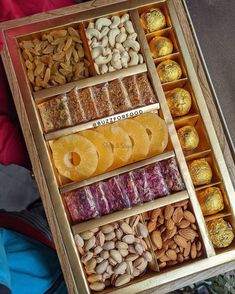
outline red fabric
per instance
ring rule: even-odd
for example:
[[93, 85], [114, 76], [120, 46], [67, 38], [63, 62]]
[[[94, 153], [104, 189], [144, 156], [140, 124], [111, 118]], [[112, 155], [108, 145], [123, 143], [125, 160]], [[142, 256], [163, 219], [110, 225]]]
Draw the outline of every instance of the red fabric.
[[[19, 125], [13, 104], [11, 94], [2, 63], [0, 61], [0, 163], [6, 165], [13, 163], [21, 166], [30, 167], [27, 150], [24, 141]], [[74, 0], [32, 0], [28, 1], [20, 0], [0, 0], [0, 22], [5, 21], [38, 13], [74, 4]], [[0, 34], [0, 51], [1, 49], [2, 39]]]

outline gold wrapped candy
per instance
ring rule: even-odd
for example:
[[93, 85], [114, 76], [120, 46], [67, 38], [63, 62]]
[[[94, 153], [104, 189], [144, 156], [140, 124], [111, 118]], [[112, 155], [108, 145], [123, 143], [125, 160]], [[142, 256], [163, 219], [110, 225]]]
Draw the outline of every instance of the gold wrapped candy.
[[194, 185], [197, 186], [205, 184], [210, 184], [212, 179], [213, 173], [212, 175], [212, 170], [208, 162], [204, 159], [201, 159], [197, 160], [193, 160], [189, 165], [189, 171]]
[[216, 219], [209, 222], [208, 223], [207, 225], [210, 237], [213, 244], [216, 248], [221, 248], [229, 246], [232, 242], [234, 238], [234, 235], [233, 230], [230, 224], [223, 219], [221, 217], [220, 219]]
[[166, 27], [166, 19], [164, 15], [160, 9], [158, 8], [151, 8], [151, 9], [141, 14], [141, 20], [143, 28], [148, 32], [152, 32], [160, 30]]
[[173, 44], [169, 38], [158, 36], [159, 37], [155, 37], [149, 42], [150, 49], [152, 53], [153, 58], [156, 58], [170, 54], [173, 52]]
[[184, 151], [191, 151], [198, 147], [199, 142], [199, 138], [198, 134], [196, 130], [193, 126], [183, 126], [185, 127], [180, 128], [177, 132], [181, 146]]
[[162, 61], [157, 67], [157, 72], [159, 76], [161, 83], [163, 83], [175, 81], [180, 79], [182, 75], [182, 71], [180, 65], [176, 62], [172, 60], [165, 60], [167, 61]]
[[172, 117], [182, 116], [187, 114], [190, 110], [192, 105], [192, 99], [190, 93], [186, 90], [182, 88], [175, 88], [166, 94], [166, 97], [167, 101]]
[[224, 203], [223, 196], [220, 189], [216, 187], [210, 187], [198, 193], [198, 199], [204, 216], [215, 214], [224, 209]]

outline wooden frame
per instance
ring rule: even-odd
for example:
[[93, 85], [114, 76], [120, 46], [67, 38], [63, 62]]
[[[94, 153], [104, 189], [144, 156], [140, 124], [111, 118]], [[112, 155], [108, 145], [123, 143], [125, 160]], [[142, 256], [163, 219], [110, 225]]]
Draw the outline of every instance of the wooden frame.
[[[71, 229], [64, 210], [62, 200], [58, 199], [59, 195], [53, 169], [48, 163], [51, 159], [47, 151], [43, 156], [39, 149], [45, 150], [45, 144], [43, 131], [35, 119], [36, 110], [30, 95], [31, 91], [23, 76], [13, 68], [22, 66], [19, 60], [14, 56], [16, 45], [14, 34], [23, 34], [26, 27], [32, 27], [32, 31], [37, 31], [49, 27], [75, 21], [83, 13], [83, 19], [87, 19], [104, 14], [101, 10], [105, 7], [105, 14], [127, 9], [132, 9], [155, 2], [160, 3], [165, 1], [122, 1], [99, 0], [99, 2], [93, 1], [58, 10], [22, 19], [1, 24], [5, 41], [5, 46], [2, 53], [2, 57], [10, 85], [32, 164], [41, 195], [60, 260], [68, 289], [70, 293], [78, 293], [78, 284], [80, 293], [88, 293], [89, 291], [74, 242]], [[157, 92], [160, 104], [171, 135], [172, 142], [191, 201], [197, 219], [200, 224], [200, 228], [209, 261], [197, 261], [198, 267], [194, 268], [194, 264], [170, 271], [166, 277], [163, 273], [127, 286], [124, 290], [133, 293], [143, 290], [147, 293], [153, 293], [158, 288], [158, 293], [166, 293], [174, 287], [177, 288], [201, 279], [203, 272], [203, 278], [213, 275], [216, 266], [217, 273], [235, 268], [235, 250], [216, 255], [207, 234], [205, 222], [199, 206], [189, 173], [183, 171], [188, 168], [177, 137], [173, 121], [166, 103], [164, 93], [154, 70], [154, 64], [149, 54], [145, 54], [146, 62], [155, 92]], [[234, 216], [235, 208], [231, 198], [234, 192], [230, 178], [234, 181], [235, 177], [235, 168], [231, 152], [227, 143], [208, 84], [189, 25], [181, 0], [167, 0], [169, 9], [184, 57], [190, 79], [194, 81], [194, 90], [197, 94], [201, 108], [208, 107], [215, 130], [220, 139], [218, 143], [213, 127], [209, 139], [217, 144], [212, 146], [216, 155], [216, 159], [222, 171], [222, 177], [229, 195], [232, 215]], [[140, 37], [143, 48], [147, 50], [148, 44], [138, 22], [137, 10], [132, 10], [130, 13]], [[168, 202], [156, 202], [156, 207], [160, 207], [165, 204], [188, 198], [187, 194], [181, 193], [179, 197]], [[209, 112], [201, 111], [202, 118], [211, 126]], [[82, 225], [73, 227], [73, 232], [81, 231], [87, 229], [86, 222]], [[40, 99], [51, 94], [46, 91], [34, 98]], [[112, 221], [112, 214], [106, 218], [105, 223]], [[119, 293], [124, 289], [117, 289], [112, 292]], [[194, 68], [197, 68], [197, 78], [195, 79]], [[157, 287], [156, 289], [147, 291], [148, 288]], [[68, 90], [68, 85], [61, 90]], [[134, 213], [141, 213], [137, 209]], [[190, 275], [185, 277], [186, 273]]]

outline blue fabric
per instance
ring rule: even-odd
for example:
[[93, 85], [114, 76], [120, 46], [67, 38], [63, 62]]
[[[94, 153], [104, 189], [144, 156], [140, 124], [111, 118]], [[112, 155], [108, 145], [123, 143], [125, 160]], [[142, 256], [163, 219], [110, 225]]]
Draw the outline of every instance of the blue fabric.
[[[30, 238], [16, 232], [0, 228], [0, 283], [6, 286], [11, 290], [13, 294], [42, 294], [50, 288], [61, 274], [61, 271], [58, 259], [55, 251], [40, 243]], [[64, 281], [55, 293], [56, 294], [66, 294], [67, 292]]]

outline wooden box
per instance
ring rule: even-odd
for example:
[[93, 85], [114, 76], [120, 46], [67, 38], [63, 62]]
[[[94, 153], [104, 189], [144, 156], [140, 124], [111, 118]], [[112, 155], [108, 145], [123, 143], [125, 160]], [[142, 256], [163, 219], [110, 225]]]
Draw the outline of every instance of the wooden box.
[[[74, 235], [106, 224], [139, 214], [183, 200], [189, 199], [191, 208], [195, 216], [203, 246], [203, 254], [201, 258], [162, 270], [157, 267], [155, 271], [149, 270], [140, 277], [121, 287], [108, 287], [102, 292], [123, 293], [151, 292], [164, 293], [183, 286], [235, 268], [235, 240], [228, 248], [215, 250], [208, 234], [206, 223], [211, 220], [219, 218], [224, 218], [229, 221], [235, 232], [235, 195], [233, 186], [235, 177], [235, 169], [232, 150], [230, 150], [200, 58], [196, 46], [184, 6], [180, 0], [154, 0], [121, 1], [99, 0], [85, 3], [13, 21], [6, 22], [1, 24], [5, 44], [2, 53], [2, 57], [32, 164], [56, 247], [69, 293], [90, 293], [89, 285], [83, 267], [74, 239]], [[170, 141], [164, 153], [105, 173], [80, 182], [66, 182], [58, 173], [53, 163], [50, 147], [53, 140], [82, 130], [91, 128], [98, 125], [99, 119], [49, 132], [44, 131], [38, 109], [38, 104], [47, 100], [51, 97], [69, 92], [75, 87], [81, 89], [147, 71], [154, 91], [158, 99], [157, 103], [139, 107], [134, 115], [144, 112], [159, 112], [167, 124]], [[185, 186], [185, 190], [132, 208], [128, 210], [117, 212], [76, 224], [72, 223], [64, 204], [61, 194], [151, 163], [172, 157], [176, 157]], [[36, 91], [29, 82], [19, 43], [39, 36], [48, 31], [60, 28], [74, 27], [78, 24], [85, 52], [85, 57], [90, 61], [89, 77], [83, 79]], [[99, 75], [96, 74], [85, 32], [89, 20], [93, 20], [102, 16], [121, 15], [128, 12], [134, 26], [144, 59], [143, 64]], [[210, 216], [204, 217], [197, 197], [198, 192], [210, 186], [220, 187], [224, 194], [225, 202], [225, 209], [220, 213]], [[182, 87], [190, 91], [192, 98], [192, 108], [188, 114], [180, 118], [173, 118], [168, 107], [165, 94], [177, 87]], [[213, 178], [211, 184], [198, 187], [194, 186], [187, 166], [193, 159], [205, 158], [212, 166]], [[167, 27], [157, 32], [146, 33], [141, 24], [139, 15], [148, 9], [158, 7], [166, 14]], [[161, 83], [156, 70], [156, 66], [167, 58], [178, 62], [182, 69], [182, 75], [180, 79], [173, 82]], [[201, 140], [197, 148], [192, 152], [183, 152], [177, 134], [177, 130], [184, 125], [194, 126], [198, 132]], [[159, 58], [153, 59], [148, 44], [154, 36], [166, 36], [172, 39], [174, 48], [172, 54]], [[109, 117], [107, 122], [111, 122], [117, 114]], [[130, 115], [130, 111], [125, 111], [122, 115]]]

